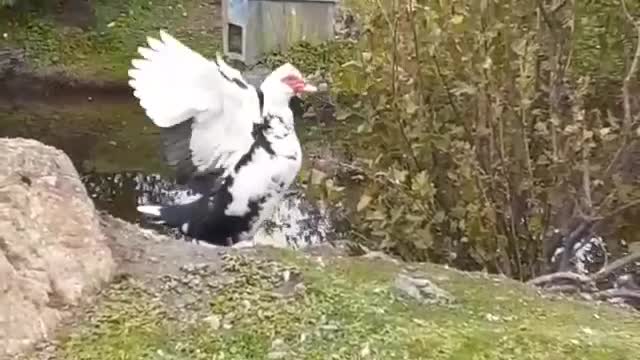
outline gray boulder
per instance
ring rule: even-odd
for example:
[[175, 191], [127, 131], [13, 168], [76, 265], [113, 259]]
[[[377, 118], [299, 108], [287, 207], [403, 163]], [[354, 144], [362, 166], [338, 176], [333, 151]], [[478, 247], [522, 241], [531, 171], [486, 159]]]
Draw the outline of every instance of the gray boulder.
[[1, 138], [0, 143], [0, 358], [13, 358], [39, 341], [51, 337], [55, 328], [67, 314], [68, 309], [94, 294], [114, 275], [115, 263], [105, 237], [101, 231], [99, 217], [70, 159], [61, 151], [33, 140]]

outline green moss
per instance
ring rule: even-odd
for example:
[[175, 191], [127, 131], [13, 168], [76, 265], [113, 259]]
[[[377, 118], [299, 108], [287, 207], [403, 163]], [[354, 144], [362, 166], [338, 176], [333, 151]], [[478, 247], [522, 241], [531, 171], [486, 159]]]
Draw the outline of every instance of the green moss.
[[162, 348], [165, 339], [171, 335], [168, 328], [168, 323], [165, 319], [167, 313], [159, 303], [138, 284], [129, 281], [115, 284], [105, 299], [100, 305], [102, 310], [94, 318], [91, 325], [69, 336], [61, 350], [70, 355], [64, 359], [90, 360], [99, 359], [108, 359], [135, 360], [145, 358], [154, 358]]
[[6, 9], [0, 9], [0, 34], [7, 33], [6, 39], [0, 38], [0, 47], [9, 46], [24, 48], [31, 63], [39, 70], [46, 72], [58, 70], [74, 78], [110, 81], [126, 80], [131, 58], [135, 56], [137, 47], [143, 44], [147, 36], [157, 36], [158, 29], [165, 29], [185, 43], [206, 55], [212, 55], [218, 48], [219, 37], [214, 36], [214, 26], [218, 23], [217, 12], [211, 7], [204, 7], [201, 1], [191, 0], [176, 1], [166, 0], [149, 1], [143, 0], [97, 0], [96, 5], [97, 25], [95, 29], [85, 32], [75, 29], [61, 27], [50, 15], [41, 11], [22, 11]]
[[99, 316], [66, 342], [62, 351], [65, 359], [88, 359], [88, 354], [102, 354], [102, 359], [264, 359], [268, 356], [301, 359], [357, 359], [362, 358], [397, 359], [632, 359], [640, 348], [640, 341], [634, 336], [640, 329], [640, 323], [633, 315], [604, 306], [598, 307], [567, 301], [554, 301], [542, 299], [523, 285], [506, 279], [488, 279], [478, 274], [466, 274], [431, 265], [418, 266], [435, 282], [452, 293], [458, 300], [457, 306], [422, 305], [396, 297], [389, 286], [397, 269], [395, 265], [354, 259], [326, 260], [324, 269], [308, 259], [284, 251], [285, 263], [298, 265], [306, 289], [287, 297], [273, 296], [279, 274], [291, 265], [246, 259], [238, 262], [231, 271], [235, 279], [210, 299], [210, 315], [220, 320], [213, 328], [208, 321], [187, 325], [166, 320], [162, 312], [148, 305], [154, 303], [138, 292], [114, 291], [122, 300], [100, 309]]

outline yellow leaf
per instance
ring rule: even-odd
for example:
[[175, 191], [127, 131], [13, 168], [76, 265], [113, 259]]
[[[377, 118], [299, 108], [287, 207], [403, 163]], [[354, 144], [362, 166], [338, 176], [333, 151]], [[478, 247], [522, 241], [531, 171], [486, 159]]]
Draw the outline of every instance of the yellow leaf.
[[345, 121], [348, 117], [352, 115], [352, 114], [350, 111], [339, 108], [336, 113], [336, 120], [339, 121]]
[[372, 197], [366, 194], [363, 194], [360, 199], [357, 205], [356, 210], [359, 212], [366, 208], [368, 206], [372, 199]]
[[464, 16], [459, 14], [455, 15], [451, 18], [451, 23], [455, 24], [456, 25], [461, 24], [464, 20]]
[[353, 67], [361, 68], [362, 66], [362, 64], [361, 63], [357, 61], [351, 60], [341, 65], [342, 68]]

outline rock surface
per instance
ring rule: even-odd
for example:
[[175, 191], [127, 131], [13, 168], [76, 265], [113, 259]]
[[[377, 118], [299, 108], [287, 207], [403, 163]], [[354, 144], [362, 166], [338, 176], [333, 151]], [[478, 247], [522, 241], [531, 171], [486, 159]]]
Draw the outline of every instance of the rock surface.
[[76, 170], [69, 159], [63, 152], [33, 140], [0, 138], [0, 238], [0, 358], [12, 358], [18, 353], [30, 347], [36, 342], [51, 336], [56, 326], [65, 316], [69, 307], [80, 304], [82, 300], [93, 294], [112, 277], [115, 267], [111, 252], [101, 231], [98, 216]]
[[396, 275], [393, 286], [399, 295], [409, 297], [424, 304], [451, 305], [456, 302], [455, 298], [449, 293], [436, 285], [422, 274], [401, 274]]

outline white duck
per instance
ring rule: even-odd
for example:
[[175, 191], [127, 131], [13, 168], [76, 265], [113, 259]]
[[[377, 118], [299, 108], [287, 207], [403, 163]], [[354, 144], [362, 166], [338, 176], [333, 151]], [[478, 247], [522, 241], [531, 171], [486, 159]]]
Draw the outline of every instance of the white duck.
[[148, 38], [148, 48], [142, 47], [138, 49], [144, 59], [134, 59], [129, 73], [130, 85], [149, 118], [163, 130], [165, 160], [176, 169], [176, 179], [179, 184], [187, 185], [200, 194], [189, 203], [168, 206], [150, 205], [139, 206], [138, 210], [155, 222], [178, 228], [185, 234], [195, 239], [218, 245], [249, 244], [258, 229], [265, 219], [269, 218], [298, 173], [301, 165], [301, 147], [294, 129], [293, 114], [289, 107], [291, 97], [317, 90], [305, 81], [300, 72], [290, 64], [285, 64], [273, 71], [257, 89], [247, 83], [238, 70], [228, 66], [218, 55], [215, 61], [210, 61], [181, 43], [162, 30], [159, 39]]

